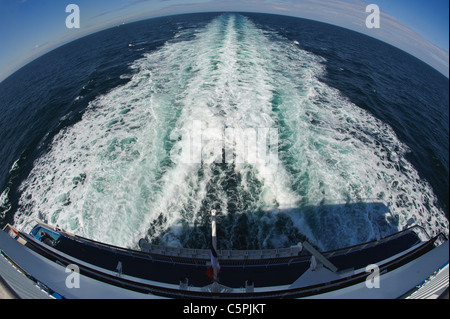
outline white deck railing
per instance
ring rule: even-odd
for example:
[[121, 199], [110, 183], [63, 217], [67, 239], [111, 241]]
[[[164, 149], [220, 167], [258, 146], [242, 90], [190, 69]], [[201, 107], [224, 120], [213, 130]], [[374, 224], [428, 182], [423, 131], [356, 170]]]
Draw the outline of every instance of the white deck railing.
[[[290, 257], [298, 256], [302, 249], [301, 243], [299, 244], [288, 248], [257, 250], [217, 250], [218, 258], [221, 260], [241, 260], [246, 259], [251, 260]], [[139, 244], [142, 251], [154, 254], [169, 256], [202, 259], [211, 259], [210, 250], [206, 249], [196, 249], [172, 247], [155, 245], [141, 240]]]

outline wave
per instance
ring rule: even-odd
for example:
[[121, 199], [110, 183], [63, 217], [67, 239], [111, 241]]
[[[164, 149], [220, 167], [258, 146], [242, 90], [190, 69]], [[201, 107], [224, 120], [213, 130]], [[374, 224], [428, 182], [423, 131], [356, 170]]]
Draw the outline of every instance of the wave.
[[[436, 204], [437, 200], [430, 186], [406, 159], [407, 147], [400, 142], [391, 128], [319, 80], [326, 72], [322, 58], [299, 48], [296, 44], [272, 32], [261, 29], [249, 19], [239, 15], [222, 15], [203, 28], [182, 30], [157, 50], [146, 54], [130, 66], [134, 73], [129, 81], [92, 101], [79, 122], [62, 130], [53, 140], [49, 151], [36, 161], [27, 179], [20, 186], [21, 195], [14, 223], [22, 226], [28, 217], [38, 217], [82, 236], [120, 246], [135, 247], [141, 236], [160, 244], [189, 247], [208, 247], [210, 210], [218, 210], [219, 231], [219, 247], [245, 249], [289, 246], [304, 237], [323, 249], [351, 244], [402, 228], [412, 216], [432, 234], [449, 228], [447, 220]], [[324, 214], [310, 208], [335, 203], [363, 203], [369, 198], [385, 203], [390, 210], [382, 210], [376, 219], [370, 217], [374, 206], [369, 204], [350, 211], [343, 205], [335, 205]]]

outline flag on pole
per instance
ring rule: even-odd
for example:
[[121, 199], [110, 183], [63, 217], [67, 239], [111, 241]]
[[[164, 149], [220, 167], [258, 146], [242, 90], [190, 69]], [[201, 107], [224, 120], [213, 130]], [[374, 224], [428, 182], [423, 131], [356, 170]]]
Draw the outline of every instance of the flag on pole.
[[220, 270], [220, 265], [218, 260], [218, 256], [216, 251], [213, 246], [212, 244], [211, 247], [211, 264], [214, 270], [215, 269], [217, 272], [217, 274]]
[[208, 277], [215, 281], [217, 280], [217, 275], [220, 271], [220, 266], [218, 260], [218, 256], [216, 250], [215, 250], [217, 246], [216, 241], [217, 241], [216, 234], [216, 210], [212, 209], [214, 210], [211, 210], [211, 243], [211, 249], [210, 253], [211, 259], [211, 265], [208, 269], [206, 273]]
[[211, 266], [207, 269], [206, 273], [208, 277], [212, 280], [214, 280], [214, 269], [216, 272], [216, 274], [220, 273], [220, 266], [217, 253], [212, 244], [211, 245], [211, 249], [210, 253], [211, 259]]

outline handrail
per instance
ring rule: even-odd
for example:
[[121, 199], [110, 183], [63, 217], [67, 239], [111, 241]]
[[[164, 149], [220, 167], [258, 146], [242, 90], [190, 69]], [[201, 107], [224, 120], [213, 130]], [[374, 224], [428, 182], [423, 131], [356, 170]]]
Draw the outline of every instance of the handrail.
[[[218, 257], [222, 260], [260, 260], [269, 259], [288, 258], [299, 257], [303, 250], [302, 242], [298, 244], [287, 248], [252, 250], [217, 250]], [[210, 259], [210, 249], [205, 249], [185, 248], [156, 245], [146, 242], [143, 238], [139, 242], [140, 250], [132, 250], [138, 253], [146, 253], [168, 257], [190, 258], [199, 259]], [[370, 245], [376, 245], [388, 239], [398, 236], [408, 231], [418, 230], [424, 233], [428, 241], [432, 238], [421, 225], [414, 225], [399, 232], [386, 236], [378, 240], [374, 240], [367, 242], [343, 248], [322, 252], [320, 252], [326, 256], [331, 254], [348, 252], [359, 247]], [[68, 234], [80, 239], [85, 240], [93, 244], [125, 251], [130, 252], [130, 249], [111, 245], [86, 238], [66, 232], [58, 227], [52, 226], [45, 223], [36, 218], [32, 218], [24, 224], [23, 229], [33, 221], [43, 226], [48, 227], [56, 231]], [[440, 233], [436, 238], [441, 235], [446, 238], [444, 234]]]
[[[287, 248], [252, 250], [217, 250], [217, 255], [220, 260], [253, 260], [294, 257], [299, 256], [302, 250], [302, 246], [299, 242], [299, 244]], [[206, 249], [184, 248], [166, 246], [156, 245], [146, 242], [142, 238], [139, 244], [142, 251], [148, 253], [167, 256], [195, 258], [202, 259], [210, 259], [210, 250]]]
[[[279, 289], [270, 291], [264, 290], [248, 293], [242, 291], [242, 288], [233, 288], [233, 290], [228, 292], [207, 292], [198, 287], [194, 290], [188, 289], [189, 290], [174, 289], [169, 287], [157, 286], [152, 283], [140, 281], [135, 281], [133, 277], [125, 278], [115, 276], [101, 270], [90, 268], [83, 268], [87, 275], [109, 283], [115, 285], [136, 291], [171, 297], [193, 297], [200, 298], [204, 297], [244, 298], [269, 298], [292, 297], [301, 297], [318, 294], [325, 290], [332, 290], [365, 280], [367, 277], [367, 273], [355, 273], [330, 282], [325, 282], [310, 286], [291, 288], [284, 286], [279, 286]], [[411, 254], [416, 254], [423, 250], [421, 247], [409, 253], [384, 265], [381, 265], [381, 273], [395, 269], [400, 266], [408, 259]]]

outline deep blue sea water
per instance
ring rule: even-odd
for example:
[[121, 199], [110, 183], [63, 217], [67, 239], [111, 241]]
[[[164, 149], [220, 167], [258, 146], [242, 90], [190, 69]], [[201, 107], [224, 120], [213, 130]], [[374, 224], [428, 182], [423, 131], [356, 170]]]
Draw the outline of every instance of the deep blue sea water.
[[[426, 64], [391, 46], [358, 33], [314, 21], [272, 15], [207, 13], [159, 18], [123, 25], [82, 38], [52, 51], [22, 68], [0, 84], [0, 224], [13, 223], [21, 227], [29, 217], [37, 217], [80, 235], [120, 246], [136, 247], [139, 238], [145, 237], [154, 243], [197, 248], [208, 247], [211, 208], [218, 211], [218, 248], [252, 249], [290, 246], [305, 238], [322, 249], [330, 249], [373, 239], [401, 229], [411, 217], [431, 234], [448, 233], [449, 181], [449, 80]], [[201, 150], [201, 161], [196, 160], [195, 150]], [[201, 129], [201, 139], [196, 138], [196, 127]]]

